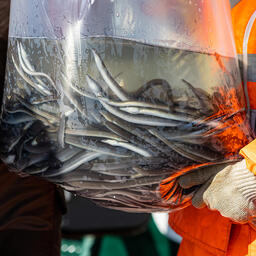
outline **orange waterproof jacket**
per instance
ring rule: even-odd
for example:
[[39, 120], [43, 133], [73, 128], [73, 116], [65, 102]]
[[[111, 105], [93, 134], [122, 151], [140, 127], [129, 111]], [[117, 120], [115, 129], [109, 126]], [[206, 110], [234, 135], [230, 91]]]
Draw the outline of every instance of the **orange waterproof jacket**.
[[[210, 255], [241, 256], [252, 256], [256, 255], [256, 231], [248, 224], [241, 225], [234, 223], [228, 219], [223, 217], [216, 211], [212, 211], [207, 208], [198, 210], [192, 206], [190, 206], [182, 210], [170, 214], [169, 223], [174, 230], [183, 237], [179, 252], [179, 256], [206, 256]], [[232, 19], [234, 28], [234, 32], [238, 53], [242, 60], [242, 54], [247, 50], [243, 46], [247, 45], [248, 60], [247, 81], [247, 88], [250, 102], [252, 127], [255, 128], [256, 112], [256, 20], [256, 0], [231, 0], [232, 8]], [[243, 149], [241, 153], [246, 157], [256, 157], [256, 141], [254, 141]], [[250, 167], [252, 171], [256, 170], [255, 166], [253, 163]], [[248, 44], [244, 44], [247, 36], [248, 38]]]

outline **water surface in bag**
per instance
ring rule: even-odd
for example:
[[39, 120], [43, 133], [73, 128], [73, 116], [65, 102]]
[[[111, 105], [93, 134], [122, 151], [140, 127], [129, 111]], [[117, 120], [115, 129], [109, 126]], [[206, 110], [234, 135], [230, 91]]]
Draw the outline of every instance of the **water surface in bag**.
[[[1, 122], [1, 158], [14, 169], [43, 177], [62, 184], [67, 190], [76, 191], [97, 200], [110, 200], [112, 204], [130, 208], [152, 208], [157, 209], [164, 207], [157, 191], [160, 181], [179, 169], [196, 164], [225, 160], [225, 147], [213, 137], [234, 124], [223, 125], [222, 120], [237, 113], [244, 115], [244, 104], [241, 92], [241, 85], [236, 60], [219, 56], [159, 47], [116, 38], [99, 38], [75, 39], [71, 35], [70, 39], [57, 41], [40, 38], [10, 38], [9, 42], [3, 112]], [[249, 135], [247, 128], [241, 121], [236, 129], [242, 134], [237, 143], [242, 145]], [[227, 114], [223, 109], [221, 99], [230, 108]], [[235, 131], [233, 137], [237, 137]]]

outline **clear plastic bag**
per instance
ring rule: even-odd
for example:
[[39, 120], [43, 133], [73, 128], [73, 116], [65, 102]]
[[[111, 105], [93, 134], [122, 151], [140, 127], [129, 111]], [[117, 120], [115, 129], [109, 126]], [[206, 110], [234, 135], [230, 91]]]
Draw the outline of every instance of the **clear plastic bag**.
[[1, 158], [12, 170], [39, 176], [61, 185], [65, 189], [92, 199], [100, 205], [126, 211], [164, 211], [183, 206], [191, 198], [191, 191], [183, 191], [175, 183], [176, 176], [203, 166], [238, 160], [238, 150], [252, 139], [245, 117], [245, 105], [233, 39], [229, 3], [224, 1], [178, 0], [124, 0], [120, 1], [98, 0], [30, 0], [26, 1], [12, 0], [5, 92], [1, 120]]

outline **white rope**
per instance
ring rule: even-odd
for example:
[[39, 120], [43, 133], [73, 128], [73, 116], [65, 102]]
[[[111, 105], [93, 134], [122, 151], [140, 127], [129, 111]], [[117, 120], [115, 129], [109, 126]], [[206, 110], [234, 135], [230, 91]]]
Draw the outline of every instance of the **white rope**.
[[247, 83], [247, 79], [248, 61], [248, 43], [251, 31], [256, 18], [256, 10], [251, 17], [247, 25], [244, 36], [243, 43], [243, 75], [244, 89], [247, 105], [247, 116], [249, 120], [250, 114], [250, 105], [248, 93]]

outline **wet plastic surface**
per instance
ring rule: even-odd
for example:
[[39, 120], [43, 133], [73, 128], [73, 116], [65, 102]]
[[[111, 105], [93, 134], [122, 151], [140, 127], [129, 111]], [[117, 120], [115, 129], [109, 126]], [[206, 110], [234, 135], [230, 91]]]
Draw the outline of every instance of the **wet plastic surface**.
[[[123, 12], [119, 13], [122, 22], [117, 22], [115, 12], [111, 23], [115, 28], [112, 35], [96, 33], [101, 25], [100, 21], [88, 23], [88, 18], [94, 12], [102, 8], [106, 1], [89, 1], [82, 4], [77, 0], [70, 6], [65, 0], [61, 11], [56, 14], [56, 4], [52, 1], [33, 2], [30, 6], [34, 11], [25, 8], [16, 16], [20, 3], [14, 0], [12, 4], [11, 23], [8, 52], [4, 105], [1, 120], [1, 157], [13, 170], [39, 176], [59, 184], [64, 188], [79, 195], [87, 197], [104, 206], [127, 211], [163, 211], [175, 208], [189, 199], [192, 191], [183, 191], [177, 186], [175, 179], [184, 173], [208, 165], [237, 161], [239, 149], [252, 139], [245, 117], [245, 108], [239, 71], [231, 39], [229, 47], [218, 47], [209, 40], [208, 48], [200, 46], [201, 52], [194, 50], [196, 48], [169, 43], [177, 38], [173, 36], [162, 45], [158, 32], [153, 40], [145, 38], [143, 42], [143, 35], [148, 35], [147, 29], [127, 36], [120, 36], [124, 22]], [[186, 17], [190, 17], [188, 9], [181, 1], [171, 1], [170, 12], [173, 8], [177, 10], [181, 21], [188, 26]], [[205, 26], [203, 17], [209, 15], [209, 6], [202, 6], [202, 1], [191, 1], [197, 7], [199, 20]], [[17, 18], [22, 19], [21, 14], [24, 10], [28, 10], [28, 25], [23, 28], [17, 25]], [[43, 19], [48, 16], [48, 22], [38, 30], [33, 29], [36, 23], [30, 23], [35, 19]], [[229, 21], [221, 25], [223, 32], [230, 32]], [[136, 14], [132, 15], [134, 27], [140, 27]], [[165, 16], [152, 22], [156, 26], [162, 23]], [[125, 1], [134, 11], [134, 1]], [[90, 35], [82, 34], [87, 25]], [[162, 0], [159, 8], [167, 3]], [[171, 32], [174, 25], [168, 25]], [[37, 17], [39, 11], [42, 15]], [[229, 50], [224, 53], [224, 48]]]

